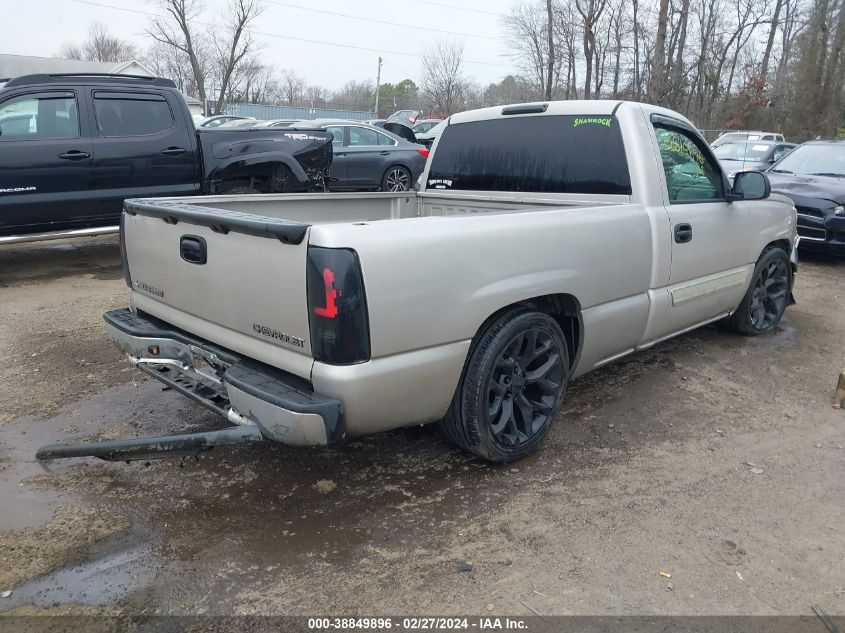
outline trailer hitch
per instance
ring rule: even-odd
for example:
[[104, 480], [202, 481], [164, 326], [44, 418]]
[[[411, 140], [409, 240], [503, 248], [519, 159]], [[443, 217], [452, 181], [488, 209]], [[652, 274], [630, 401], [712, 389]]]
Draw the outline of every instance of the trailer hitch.
[[81, 457], [95, 457], [108, 461], [122, 461], [155, 459], [193, 455], [210, 450], [215, 446], [244, 444], [264, 440], [257, 424], [244, 424], [239, 426], [213, 431], [169, 436], [145, 437], [122, 440], [72, 444], [55, 444], [42, 447], [37, 450], [36, 455], [37, 460], [46, 460]]

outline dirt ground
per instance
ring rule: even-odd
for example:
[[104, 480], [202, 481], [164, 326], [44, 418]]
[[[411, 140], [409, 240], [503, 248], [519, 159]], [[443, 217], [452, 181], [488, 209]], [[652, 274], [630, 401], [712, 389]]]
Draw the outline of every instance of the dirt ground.
[[197, 459], [116, 465], [83, 458], [44, 466], [33, 461], [36, 447], [51, 442], [206, 429], [225, 423], [129, 367], [106, 340], [100, 314], [127, 301], [115, 239], [102, 239], [0, 248], [0, 567], [0, 611], [153, 614], [696, 614], [810, 614], [814, 604], [831, 614], [845, 614], [845, 411], [830, 406], [836, 376], [845, 366], [845, 262], [818, 258], [802, 260], [793, 305], [775, 335], [747, 340], [706, 327], [589, 375], [573, 383], [563, 411], [542, 452], [513, 465], [490, 466], [452, 448], [434, 426], [397, 431], [324, 449], [292, 449], [268, 444], [216, 450]]

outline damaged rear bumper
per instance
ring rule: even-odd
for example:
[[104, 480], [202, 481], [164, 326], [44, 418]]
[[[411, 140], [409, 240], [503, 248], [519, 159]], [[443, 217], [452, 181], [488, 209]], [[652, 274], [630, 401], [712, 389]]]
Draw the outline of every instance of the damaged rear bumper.
[[326, 445], [342, 438], [344, 434], [342, 407], [339, 400], [315, 393], [308, 381], [243, 357], [195, 337], [153, 317], [134, 313], [124, 309], [109, 312], [104, 315], [108, 336], [138, 368], [238, 425], [256, 425], [265, 438], [290, 445]]

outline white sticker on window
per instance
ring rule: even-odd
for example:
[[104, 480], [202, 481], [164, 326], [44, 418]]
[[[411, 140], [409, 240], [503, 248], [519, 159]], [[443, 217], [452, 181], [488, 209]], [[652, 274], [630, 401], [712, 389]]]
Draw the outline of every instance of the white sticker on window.
[[754, 145], [752, 148], [753, 151], [765, 151], [769, 148], [768, 147], [767, 145]]

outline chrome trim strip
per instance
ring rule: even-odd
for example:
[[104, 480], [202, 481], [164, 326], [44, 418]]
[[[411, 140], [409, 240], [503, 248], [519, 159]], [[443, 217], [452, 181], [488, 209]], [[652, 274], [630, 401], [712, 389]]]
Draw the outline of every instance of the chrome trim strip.
[[742, 268], [712, 275], [689, 282], [681, 283], [669, 289], [673, 306], [678, 306], [693, 300], [709, 296], [717, 292], [741, 285], [745, 283], [747, 273], [746, 268]]
[[120, 231], [118, 226], [105, 227], [69, 230], [34, 234], [3, 236], [0, 236], [0, 245], [62, 239], [69, 238], [116, 234]]

